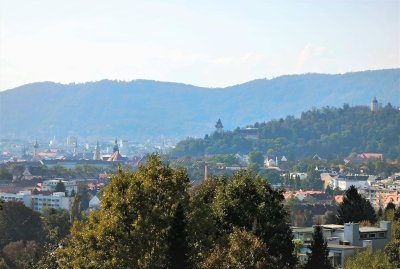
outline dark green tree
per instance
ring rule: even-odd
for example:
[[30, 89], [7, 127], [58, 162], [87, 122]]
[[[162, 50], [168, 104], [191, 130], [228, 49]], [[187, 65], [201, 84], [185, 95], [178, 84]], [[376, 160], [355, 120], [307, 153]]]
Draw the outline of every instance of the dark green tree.
[[264, 163], [264, 158], [261, 152], [259, 151], [253, 151], [249, 153], [249, 160], [250, 164], [256, 164], [261, 167], [263, 167]]
[[42, 213], [42, 221], [44, 230], [46, 234], [46, 240], [52, 244], [56, 244], [65, 237], [69, 234], [71, 225], [70, 221], [70, 217], [69, 212], [63, 209], [45, 208]]
[[189, 260], [189, 254], [190, 254], [187, 236], [186, 218], [184, 212], [183, 206], [179, 203], [176, 209], [176, 211], [171, 225], [171, 229], [169, 233], [168, 242], [169, 246], [168, 253], [168, 262], [169, 268], [184, 269], [191, 268]]
[[344, 196], [343, 201], [339, 206], [338, 213], [338, 222], [341, 224], [349, 222], [355, 222], [368, 221], [374, 224], [377, 220], [375, 212], [372, 206], [369, 201], [368, 201], [359, 194], [357, 190], [354, 186], [350, 186], [350, 188], [346, 191]]
[[44, 233], [40, 216], [40, 214], [27, 207], [20, 202], [14, 202], [10, 201], [3, 204], [3, 208], [0, 212], [0, 248], [1, 248], [8, 244], [8, 243], [21, 240], [25, 242], [30, 241], [42, 242], [44, 239]]
[[328, 258], [329, 251], [327, 247], [327, 243], [323, 237], [322, 225], [315, 225], [313, 235], [309, 248], [311, 252], [307, 254], [307, 261], [305, 265], [304, 269], [333, 269], [333, 268]]
[[385, 213], [390, 210], [394, 210], [392, 211], [396, 210], [396, 206], [395, 205], [393, 202], [389, 202], [386, 206], [385, 209]]
[[268, 253], [272, 256], [276, 257], [281, 268], [293, 267], [296, 262], [293, 252], [294, 246], [292, 241], [293, 237], [289, 224], [289, 216], [283, 204], [284, 199], [282, 193], [273, 189], [268, 183], [260, 177], [254, 177], [250, 171], [242, 170], [235, 173], [225, 186], [221, 184], [216, 192], [213, 204], [213, 209], [220, 224], [220, 233], [231, 233], [234, 227], [239, 227], [252, 232], [257, 236], [263, 240], [268, 247]]
[[55, 188], [55, 192], [66, 192], [66, 189], [64, 184], [60, 179]]

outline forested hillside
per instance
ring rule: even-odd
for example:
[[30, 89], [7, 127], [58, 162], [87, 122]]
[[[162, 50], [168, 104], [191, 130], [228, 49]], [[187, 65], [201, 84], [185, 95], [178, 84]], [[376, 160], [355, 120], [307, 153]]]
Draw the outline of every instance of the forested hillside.
[[288, 116], [284, 119], [274, 120], [249, 126], [258, 135], [258, 139], [252, 139], [246, 138], [246, 130], [238, 128], [236, 130], [219, 133], [215, 132], [203, 139], [197, 139], [189, 138], [177, 144], [172, 153], [177, 156], [198, 156], [208, 154], [237, 153], [248, 153], [254, 150], [272, 154], [282, 154], [288, 156], [292, 159], [309, 156], [316, 154], [328, 158], [342, 157], [354, 152], [377, 152], [384, 153], [387, 158], [400, 158], [400, 112], [389, 103], [377, 112], [371, 112], [369, 107], [363, 106], [350, 107], [347, 103], [341, 108], [327, 108], [315, 109], [302, 113], [299, 118]]
[[0, 92], [0, 136], [5, 137], [22, 137], [27, 136], [40, 138], [76, 136], [85, 137], [106, 137], [113, 138], [118, 137], [130, 140], [144, 140], [149, 138], [162, 136], [182, 138], [189, 136], [201, 136], [212, 131], [215, 122], [219, 117], [223, 121], [225, 128], [230, 130], [254, 122], [266, 121], [288, 115], [299, 116], [301, 112], [313, 107], [338, 106], [347, 103], [354, 105], [367, 105], [375, 95], [379, 102], [386, 103], [390, 101], [396, 106], [400, 105], [400, 68], [339, 74], [316, 74], [288, 75], [270, 79], [260, 79], [225, 88], [206, 88], [183, 84], [144, 80], [137, 80], [128, 82], [107, 80], [77, 84], [62, 84], [47, 82], [29, 84], [13, 89]]

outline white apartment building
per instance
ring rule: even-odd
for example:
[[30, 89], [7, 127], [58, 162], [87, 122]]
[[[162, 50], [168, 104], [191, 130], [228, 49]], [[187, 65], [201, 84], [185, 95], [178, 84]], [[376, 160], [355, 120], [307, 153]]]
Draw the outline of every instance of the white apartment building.
[[73, 198], [71, 197], [66, 197], [64, 192], [57, 192], [50, 195], [32, 195], [30, 191], [24, 191], [16, 194], [8, 193], [0, 193], [0, 199], [6, 201], [6, 202], [10, 201], [14, 201], [21, 202], [27, 207], [31, 208], [35, 211], [41, 211], [45, 208], [61, 208], [69, 211], [70, 210]]
[[52, 179], [50, 180], [44, 180], [42, 184], [42, 190], [45, 191], [49, 191], [53, 192], [55, 189], [58, 183], [61, 181], [64, 185], [68, 194], [72, 194], [71, 193], [73, 189], [76, 194], [78, 190], [77, 182], [76, 180], [72, 180], [56, 179]]

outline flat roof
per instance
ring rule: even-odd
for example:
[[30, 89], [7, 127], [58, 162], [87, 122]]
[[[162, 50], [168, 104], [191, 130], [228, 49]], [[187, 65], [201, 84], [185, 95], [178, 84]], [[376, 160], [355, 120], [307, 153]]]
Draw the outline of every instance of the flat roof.
[[328, 248], [331, 249], [359, 249], [363, 248], [363, 247], [348, 245], [331, 244], [329, 244], [328, 242]]
[[359, 230], [361, 233], [370, 232], [383, 232], [388, 230], [386, 229], [376, 227], [360, 227]]

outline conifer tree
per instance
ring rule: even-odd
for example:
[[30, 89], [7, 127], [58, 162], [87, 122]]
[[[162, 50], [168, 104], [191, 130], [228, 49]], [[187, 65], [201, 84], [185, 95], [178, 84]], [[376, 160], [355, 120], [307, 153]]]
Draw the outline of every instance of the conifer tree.
[[311, 253], [307, 253], [308, 258], [306, 264], [304, 268], [307, 269], [333, 269], [333, 268], [328, 258], [329, 251], [327, 247], [327, 242], [324, 240], [322, 230], [322, 226], [318, 225], [317, 224], [314, 228], [313, 239], [312, 237], [311, 246], [310, 244], [309, 248], [311, 251]]
[[355, 222], [368, 221], [372, 223], [376, 223], [376, 215], [374, 210], [372, 206], [369, 201], [368, 201], [359, 194], [356, 188], [352, 185], [346, 192], [342, 202], [339, 206], [338, 213], [338, 220], [339, 224], [350, 222]]
[[168, 239], [169, 248], [168, 253], [169, 263], [169, 268], [180, 269], [186, 269], [191, 268], [189, 264], [189, 249], [187, 239], [186, 221], [183, 206], [179, 203], [176, 209], [174, 217], [172, 221], [171, 228]]

